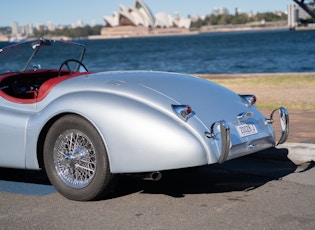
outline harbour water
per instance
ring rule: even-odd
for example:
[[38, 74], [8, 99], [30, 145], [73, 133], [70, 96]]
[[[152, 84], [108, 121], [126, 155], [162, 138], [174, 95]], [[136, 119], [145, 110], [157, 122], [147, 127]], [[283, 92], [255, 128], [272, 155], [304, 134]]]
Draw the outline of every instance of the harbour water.
[[[110, 40], [79, 40], [88, 47], [84, 62], [90, 71], [115, 70], [153, 70], [190, 73], [273, 73], [300, 72], [315, 72], [315, 31], [265, 31], [204, 34], [185, 36], [151, 37], [147, 38], [112, 39]], [[8, 43], [0, 43], [0, 48]]]

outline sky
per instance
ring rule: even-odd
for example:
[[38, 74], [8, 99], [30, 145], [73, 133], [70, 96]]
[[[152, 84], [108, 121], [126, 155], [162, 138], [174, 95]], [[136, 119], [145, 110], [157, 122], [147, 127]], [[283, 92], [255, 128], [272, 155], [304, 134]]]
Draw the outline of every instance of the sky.
[[[91, 24], [95, 23], [104, 25], [103, 16], [111, 16], [113, 11], [119, 11], [119, 5], [134, 6], [134, 0], [55, 0], [49, 1], [27, 0], [2, 0], [2, 8], [0, 16], [0, 27], [7, 26], [12, 26], [12, 22], [16, 22], [20, 25], [25, 25], [31, 22], [34, 26], [38, 23], [46, 24], [51, 21], [54, 25], [68, 25], [76, 23], [78, 20], [82, 20], [84, 24]], [[269, 12], [277, 10], [287, 12], [287, 5], [295, 3], [291, 0], [143, 0], [151, 10], [153, 14], [164, 12], [170, 14], [177, 12], [181, 17], [185, 17], [189, 15], [194, 16], [198, 15], [203, 16], [211, 14], [213, 8], [218, 7], [226, 7], [232, 15], [235, 11], [235, 7], [243, 11], [241, 12]]]

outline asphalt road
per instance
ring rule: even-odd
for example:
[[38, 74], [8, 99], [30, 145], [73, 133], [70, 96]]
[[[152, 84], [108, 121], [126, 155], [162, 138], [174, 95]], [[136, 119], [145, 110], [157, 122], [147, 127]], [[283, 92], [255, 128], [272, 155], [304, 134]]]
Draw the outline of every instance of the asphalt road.
[[288, 157], [288, 149], [270, 149], [259, 153], [227, 162], [221, 165], [214, 165], [197, 168], [164, 172], [161, 182], [145, 181], [128, 177], [122, 177], [114, 194], [106, 200], [91, 202], [79, 202], [67, 200], [57, 193], [41, 172], [6, 169], [0, 168], [0, 229], [165, 229], [315, 229], [315, 170], [313, 161], [296, 166]]

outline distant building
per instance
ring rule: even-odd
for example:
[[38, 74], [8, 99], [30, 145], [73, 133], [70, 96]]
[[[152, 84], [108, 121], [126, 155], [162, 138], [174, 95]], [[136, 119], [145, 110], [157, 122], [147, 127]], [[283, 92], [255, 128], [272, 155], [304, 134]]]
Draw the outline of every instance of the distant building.
[[50, 31], [55, 31], [55, 25], [50, 21], [48, 21], [47, 24], [47, 29]]
[[19, 24], [17, 22], [13, 22], [12, 25], [12, 35], [16, 35], [20, 33]]
[[101, 31], [101, 35], [97, 37], [93, 37], [93, 39], [102, 38], [121, 38], [132, 37], [155, 36], [160, 36], [182, 34], [191, 34], [190, 28], [191, 22], [191, 18], [185, 18], [179, 17], [178, 12], [173, 15], [169, 15], [163, 12], [154, 15], [148, 6], [141, 0], [135, 0], [134, 6], [128, 7], [124, 5], [120, 4], [119, 8], [120, 8], [119, 12], [114, 11], [111, 16], [104, 16], [105, 26]]
[[299, 6], [295, 4], [292, 4], [288, 5], [288, 24], [289, 28], [293, 28], [297, 27], [300, 23], [302, 21], [308, 18], [310, 18], [310, 15], [303, 9]]
[[28, 24], [23, 26], [20, 26], [17, 22], [13, 22], [12, 25], [11, 29], [11, 33], [9, 36], [9, 41], [14, 42], [18, 41], [22, 41], [28, 38], [28, 36], [32, 36], [33, 34], [34, 33], [32, 24]]
[[113, 12], [112, 16], [104, 16], [104, 20], [106, 24], [106, 27], [110, 27], [133, 26], [140, 26], [153, 29], [154, 28], [166, 28], [177, 27], [189, 29], [191, 24], [191, 18], [175, 18], [165, 13], [158, 13], [154, 16], [151, 11], [149, 7], [141, 0], [135, 0], [134, 6], [130, 7], [125, 6], [120, 3], [120, 12]]
[[217, 7], [213, 9], [212, 12], [213, 15], [220, 15], [227, 14], [228, 16], [229, 12], [228, 9], [224, 7]]

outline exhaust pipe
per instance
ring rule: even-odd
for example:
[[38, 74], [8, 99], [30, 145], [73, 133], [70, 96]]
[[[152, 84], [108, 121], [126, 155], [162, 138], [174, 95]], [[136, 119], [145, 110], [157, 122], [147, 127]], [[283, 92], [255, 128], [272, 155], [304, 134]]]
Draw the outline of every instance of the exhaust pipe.
[[146, 180], [158, 181], [162, 178], [162, 174], [161, 173], [157, 171], [158, 172], [152, 172], [144, 174], [144, 175], [143, 179]]
[[140, 173], [126, 174], [127, 175], [135, 178], [144, 179], [142, 180], [158, 181], [162, 178], [162, 173], [161, 173], [157, 171], [155, 172], [144, 173]]

